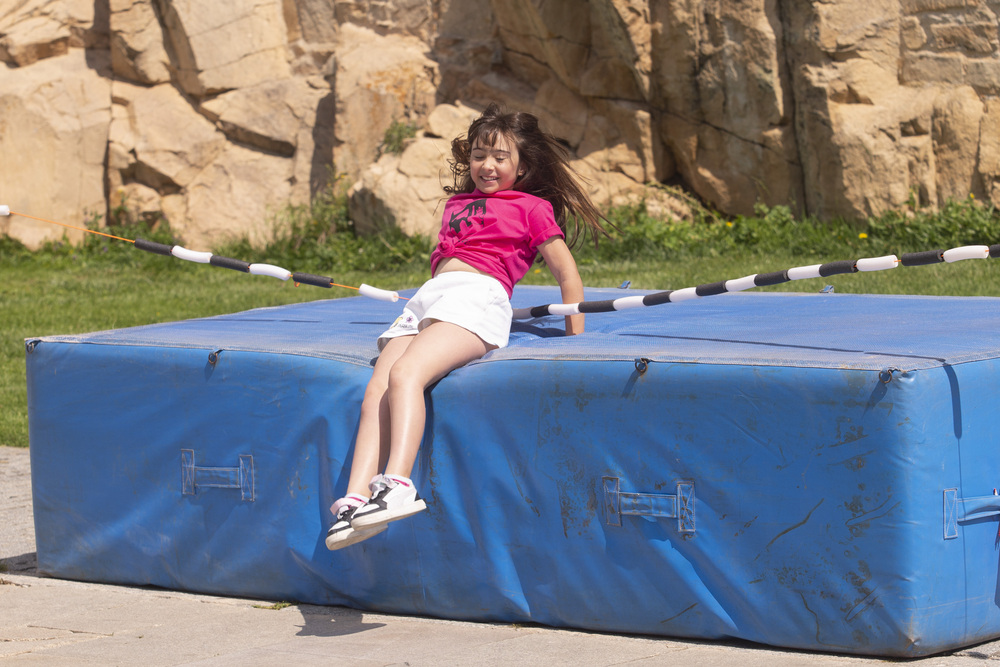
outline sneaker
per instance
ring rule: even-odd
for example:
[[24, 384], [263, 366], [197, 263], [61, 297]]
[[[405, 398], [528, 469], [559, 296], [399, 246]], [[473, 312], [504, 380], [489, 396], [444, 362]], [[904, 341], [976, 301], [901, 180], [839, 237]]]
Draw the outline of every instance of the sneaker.
[[426, 502], [419, 497], [411, 480], [396, 476], [378, 475], [372, 480], [371, 487], [373, 494], [368, 503], [356, 510], [351, 519], [351, 523], [356, 529], [382, 527], [389, 522], [404, 518], [426, 509]]
[[364, 502], [356, 505], [342, 499], [336, 503], [335, 507], [339, 506], [336, 511], [336, 521], [328, 531], [325, 541], [326, 547], [330, 550], [337, 550], [357, 543], [382, 532], [386, 529], [386, 525], [382, 525], [359, 530], [352, 525], [352, 518], [355, 512], [363, 506]]

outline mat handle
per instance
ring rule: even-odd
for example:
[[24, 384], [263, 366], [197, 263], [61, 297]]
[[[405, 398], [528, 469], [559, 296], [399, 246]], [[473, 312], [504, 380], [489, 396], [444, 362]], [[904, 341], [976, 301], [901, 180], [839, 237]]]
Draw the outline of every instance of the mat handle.
[[943, 490], [944, 540], [956, 539], [959, 535], [958, 528], [959, 523], [1000, 515], [1000, 497], [995, 489], [993, 495], [964, 498], [959, 498], [957, 487]]
[[181, 449], [181, 458], [182, 495], [196, 495], [199, 488], [240, 489], [243, 501], [253, 502], [255, 498], [254, 464], [252, 455], [240, 455], [238, 467], [218, 467], [196, 466], [194, 450]]
[[695, 533], [695, 500], [694, 483], [689, 481], [676, 482], [676, 495], [621, 492], [619, 477], [604, 476], [602, 480], [606, 524], [612, 526], [622, 526], [622, 515], [637, 516], [647, 516], [661, 518], [677, 518], [678, 533]]

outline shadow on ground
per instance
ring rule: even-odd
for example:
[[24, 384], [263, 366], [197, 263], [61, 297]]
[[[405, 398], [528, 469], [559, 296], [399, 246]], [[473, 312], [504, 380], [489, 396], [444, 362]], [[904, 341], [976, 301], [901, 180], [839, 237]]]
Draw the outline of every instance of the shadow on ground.
[[17, 574], [34, 574], [37, 569], [37, 557], [35, 552], [4, 558], [0, 558], [0, 573], [7, 572]]

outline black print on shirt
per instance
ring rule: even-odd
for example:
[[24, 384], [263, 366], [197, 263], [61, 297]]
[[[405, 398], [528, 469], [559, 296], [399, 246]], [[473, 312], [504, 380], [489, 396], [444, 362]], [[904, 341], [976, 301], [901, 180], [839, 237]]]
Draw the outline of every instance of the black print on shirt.
[[462, 223], [472, 227], [472, 218], [476, 215], [484, 215], [486, 211], [486, 199], [474, 200], [467, 205], [462, 209], [453, 214], [449, 223], [450, 228], [457, 234], [461, 233], [461, 227]]

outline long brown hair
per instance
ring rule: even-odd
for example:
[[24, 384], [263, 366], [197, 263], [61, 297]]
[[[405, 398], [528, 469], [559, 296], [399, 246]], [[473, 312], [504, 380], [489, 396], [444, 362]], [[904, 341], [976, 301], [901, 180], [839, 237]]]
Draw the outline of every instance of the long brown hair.
[[[483, 146], [494, 147], [501, 136], [516, 146], [519, 156], [519, 166], [523, 173], [516, 181], [512, 189], [534, 195], [549, 202], [552, 206], [556, 221], [566, 234], [568, 246], [573, 247], [581, 236], [592, 236], [595, 244], [599, 236], [606, 235], [603, 224], [608, 221], [596, 208], [576, 180], [576, 174], [568, 162], [566, 149], [551, 135], [540, 129], [537, 117], [527, 112], [507, 111], [493, 102], [470, 126], [465, 137], [457, 137], [452, 142], [452, 160], [450, 164], [455, 184], [444, 188], [448, 194], [470, 193], [476, 189], [470, 173], [471, 148], [478, 143]], [[566, 228], [568, 220], [573, 222], [572, 232]]]

